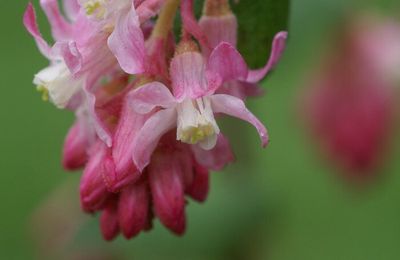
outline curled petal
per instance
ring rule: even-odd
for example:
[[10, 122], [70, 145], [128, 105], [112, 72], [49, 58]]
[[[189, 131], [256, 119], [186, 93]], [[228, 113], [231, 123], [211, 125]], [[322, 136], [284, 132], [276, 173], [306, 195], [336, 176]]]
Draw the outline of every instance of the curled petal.
[[75, 74], [79, 72], [82, 68], [82, 56], [77, 47], [76, 42], [71, 41], [69, 42], [58, 42], [54, 45], [53, 50], [53, 52], [59, 53], [63, 58], [65, 63], [72, 74]]
[[267, 131], [265, 127], [246, 107], [244, 103], [241, 99], [231, 96], [223, 94], [212, 95], [211, 98], [212, 106], [214, 113], [223, 113], [243, 120], [248, 122], [254, 126], [257, 130], [260, 136], [262, 143], [263, 147], [267, 146], [269, 140]]
[[110, 241], [114, 239], [118, 234], [119, 233], [118, 214], [118, 204], [116, 199], [113, 199], [108, 202], [106, 207], [104, 209], [100, 217], [100, 226], [103, 237], [105, 240]]
[[124, 188], [120, 194], [118, 212], [118, 216], [120, 227], [124, 236], [129, 239], [137, 235], [140, 231], [144, 229], [148, 221], [149, 207], [149, 192], [148, 187], [146, 182], [141, 182]]
[[[213, 79], [213, 81], [222, 82], [227, 82], [233, 80], [237, 80], [246, 79], [248, 74], [247, 66], [243, 58], [237, 50], [230, 44], [226, 42], [222, 42], [214, 49], [210, 55], [207, 65], [206, 71], [208, 79]], [[214, 87], [215, 89], [219, 87], [219, 85]], [[214, 78], [218, 78], [217, 80]]]
[[152, 154], [156, 147], [161, 137], [170, 130], [176, 126], [177, 117], [175, 108], [168, 108], [170, 109], [161, 110], [150, 117], [143, 126], [138, 133], [135, 142], [133, 152], [133, 160], [137, 168], [141, 171], [149, 164]]
[[29, 3], [27, 8], [24, 14], [23, 21], [25, 27], [29, 33], [33, 36], [40, 51], [43, 55], [49, 59], [51, 58], [51, 50], [48, 44], [43, 38], [38, 28], [35, 11], [31, 3]]
[[97, 112], [96, 111], [96, 96], [91, 92], [88, 84], [84, 87], [84, 91], [87, 101], [88, 111], [90, 115], [90, 120], [93, 125], [98, 136], [108, 147], [112, 147], [112, 136], [111, 132], [106, 125], [101, 119]]
[[204, 202], [206, 199], [208, 194], [209, 188], [209, 173], [207, 169], [198, 164], [197, 163], [194, 167], [194, 178], [192, 183], [190, 187], [188, 188], [186, 193], [192, 197], [194, 199], [200, 202]]
[[113, 32], [110, 36], [108, 40], [108, 45], [110, 49], [117, 59], [122, 69], [127, 73], [132, 74], [136, 74], [140, 73], [144, 71], [144, 59], [145, 53], [144, 36], [139, 23], [138, 17], [135, 10], [133, 5], [129, 12], [125, 14], [121, 14], [117, 21], [115, 28]]
[[171, 158], [168, 154], [161, 154], [161, 155], [154, 157], [154, 163], [150, 164], [149, 173], [150, 186], [152, 194], [155, 213], [163, 224], [173, 232], [179, 235], [183, 234], [185, 230], [185, 212], [184, 187], [182, 177], [178, 163]]
[[172, 85], [175, 98], [180, 102], [186, 98], [195, 99], [213, 93], [216, 88], [215, 84], [208, 85], [204, 74], [205, 68], [204, 58], [200, 53], [196, 52], [186, 52], [176, 56], [172, 59], [170, 68], [171, 72]]
[[58, 1], [56, 0], [40, 0], [40, 3], [44, 11], [47, 16], [50, 23], [53, 36], [57, 41], [61, 40], [65, 40], [70, 38], [71, 30], [71, 26], [65, 19], [62, 15], [59, 9]]
[[159, 82], [153, 82], [146, 84], [133, 91], [128, 95], [127, 99], [130, 104], [130, 107], [137, 113], [142, 114], [146, 114], [153, 110], [155, 107], [159, 106], [164, 108], [168, 108], [174, 106], [176, 102], [170, 91], [166, 86]]
[[217, 142], [214, 148], [210, 150], [205, 150], [197, 145], [192, 146], [192, 149], [197, 162], [202, 166], [206, 168], [211, 170], [218, 171], [222, 170], [225, 166], [235, 160], [231, 147], [227, 138], [220, 134], [218, 136]]
[[270, 57], [265, 67], [257, 70], [250, 70], [246, 81], [252, 83], [256, 83], [258, 82], [266, 76], [271, 69], [273, 69], [281, 57], [286, 46], [287, 32], [279, 32], [275, 37], [273, 41]]

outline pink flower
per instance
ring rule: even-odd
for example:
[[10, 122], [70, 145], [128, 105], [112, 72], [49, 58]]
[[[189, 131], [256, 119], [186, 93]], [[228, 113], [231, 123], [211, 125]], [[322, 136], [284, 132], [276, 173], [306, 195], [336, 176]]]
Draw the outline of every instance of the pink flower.
[[[105, 240], [113, 240], [120, 232], [128, 239], [152, 228], [152, 220], [157, 217], [163, 225], [177, 235], [182, 235], [186, 229], [186, 198], [190, 197], [199, 202], [206, 201], [209, 189], [209, 172], [221, 170], [235, 159], [228, 139], [222, 135], [216, 120], [216, 115], [226, 114], [247, 121], [256, 127], [264, 147], [268, 142], [267, 128], [245, 107], [244, 98], [258, 93], [257, 83], [275, 66], [283, 51], [286, 38], [286, 32], [279, 33], [274, 40], [271, 56], [266, 66], [258, 71], [250, 70], [242, 57], [236, 49], [236, 19], [232, 13], [226, 20], [213, 18], [208, 22], [205, 17], [199, 24], [194, 17], [192, 0], [182, 1], [181, 8], [183, 34], [178, 45], [173, 35], [173, 23], [179, 4], [178, 0], [63, 0], [66, 17], [60, 12], [57, 0], [42, 0], [41, 5], [49, 20], [55, 43], [51, 46], [44, 40], [39, 31], [33, 7], [29, 4], [24, 16], [24, 25], [35, 40], [40, 50], [51, 64], [36, 75], [34, 82], [43, 93], [43, 99], [50, 99], [58, 108], [67, 108], [75, 112], [76, 118], [65, 139], [62, 159], [64, 167], [69, 170], [84, 168], [80, 183], [81, 208], [88, 213], [100, 213], [100, 228]], [[155, 24], [149, 18], [159, 15]], [[202, 53], [198, 49], [196, 41], [201, 45]], [[227, 35], [219, 35], [225, 28]]]
[[[382, 49], [370, 48], [382, 40], [381, 36], [386, 34], [386, 30], [392, 27], [378, 26], [384, 31], [376, 32], [376, 26], [365, 28], [356, 22], [356, 26], [352, 25], [341, 40], [341, 44], [337, 46], [333, 56], [326, 60], [322, 70], [317, 74], [310, 87], [305, 93], [304, 105], [305, 109], [303, 113], [312, 132], [317, 138], [323, 151], [337, 164], [339, 169], [343, 169], [349, 179], [364, 180], [368, 176], [375, 174], [383, 159], [393, 119], [394, 109], [394, 90], [393, 81], [388, 81], [387, 72], [387, 62], [380, 63], [383, 53], [386, 57], [394, 54], [391, 48], [386, 49], [387, 53]], [[365, 62], [375, 60], [375, 63]]]
[[198, 144], [202, 149], [211, 150], [216, 144], [218, 135], [220, 131], [214, 117], [214, 113], [222, 113], [237, 117], [254, 125], [260, 134], [263, 146], [267, 146], [268, 140], [267, 131], [260, 121], [247, 110], [243, 102], [239, 99], [230, 95], [214, 94], [219, 85], [226, 81], [239, 78], [246, 78], [248, 73], [246, 64], [238, 52], [228, 43], [221, 43], [211, 54], [206, 65], [200, 53], [193, 51], [177, 54], [171, 62], [171, 72], [173, 95], [166, 86], [159, 82], [153, 82], [142, 86], [127, 96], [133, 110], [139, 114], [148, 114], [156, 108], [163, 108], [150, 117], [137, 134], [133, 150], [133, 159], [139, 170], [143, 170], [148, 164], [152, 153], [156, 147], [161, 136], [173, 128], [177, 127], [177, 140], [190, 144]]

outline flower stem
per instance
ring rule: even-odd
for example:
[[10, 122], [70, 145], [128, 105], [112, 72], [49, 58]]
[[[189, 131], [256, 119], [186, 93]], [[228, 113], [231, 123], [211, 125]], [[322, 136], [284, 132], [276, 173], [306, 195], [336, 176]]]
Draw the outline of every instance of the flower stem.
[[152, 37], [165, 38], [167, 37], [169, 33], [172, 29], [175, 16], [180, 3], [180, 0], [167, 0], [162, 9], [152, 33]]

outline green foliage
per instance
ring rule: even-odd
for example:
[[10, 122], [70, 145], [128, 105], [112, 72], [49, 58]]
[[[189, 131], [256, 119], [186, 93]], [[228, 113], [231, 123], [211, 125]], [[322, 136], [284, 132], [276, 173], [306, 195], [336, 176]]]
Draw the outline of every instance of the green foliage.
[[288, 29], [289, 8], [290, 2], [289, 0], [257, 0], [247, 1], [243, 0], [236, 3], [232, 2], [232, 7], [235, 14], [237, 15], [239, 23], [239, 36], [238, 47], [241, 52], [252, 67], [253, 66], [260, 66], [264, 64], [269, 54], [273, 37], [277, 32]]

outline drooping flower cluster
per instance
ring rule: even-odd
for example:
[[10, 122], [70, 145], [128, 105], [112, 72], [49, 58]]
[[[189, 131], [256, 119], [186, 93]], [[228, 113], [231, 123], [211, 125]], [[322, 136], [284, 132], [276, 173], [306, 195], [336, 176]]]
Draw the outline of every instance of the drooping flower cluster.
[[324, 61], [323, 68], [313, 76], [313, 81], [304, 94], [305, 117], [314, 137], [318, 140], [324, 151], [339, 167], [345, 173], [345, 177], [353, 181], [367, 180], [376, 173], [382, 163], [390, 137], [395, 112], [396, 90], [399, 83], [400, 47], [400, 24], [390, 20], [383, 20], [370, 17], [363, 17], [355, 19], [349, 23], [333, 49], [333, 54]]
[[[65, 140], [63, 155], [63, 166], [70, 171], [84, 167], [80, 186], [81, 206], [87, 212], [101, 212], [100, 225], [104, 238], [111, 241], [120, 231], [128, 239], [145, 230], [150, 230], [154, 216], [175, 234], [182, 234], [185, 230], [185, 195], [201, 202], [206, 199], [209, 186], [209, 171], [218, 171], [234, 159], [228, 140], [221, 132], [216, 120], [216, 114], [225, 114], [244, 120], [254, 125], [258, 132], [263, 146], [268, 144], [267, 128], [245, 107], [245, 97], [260, 94], [257, 84], [277, 63], [284, 49], [286, 33], [281, 31], [275, 37], [270, 58], [265, 67], [258, 70], [250, 70], [236, 48], [237, 21], [230, 9], [228, 1], [214, 0], [205, 1], [204, 13], [199, 22], [194, 18], [192, 0], [118, 0], [63, 0], [65, 16], [61, 14], [57, 0], [40, 0], [41, 5], [50, 22], [55, 43], [51, 46], [43, 39], [38, 29], [33, 6], [29, 4], [24, 17], [24, 24], [45, 57], [49, 59], [50, 65], [35, 75], [34, 82], [45, 100], [49, 100], [58, 107], [75, 111], [76, 119]], [[180, 6], [182, 21], [182, 35], [177, 42], [172, 32], [175, 14]]]

